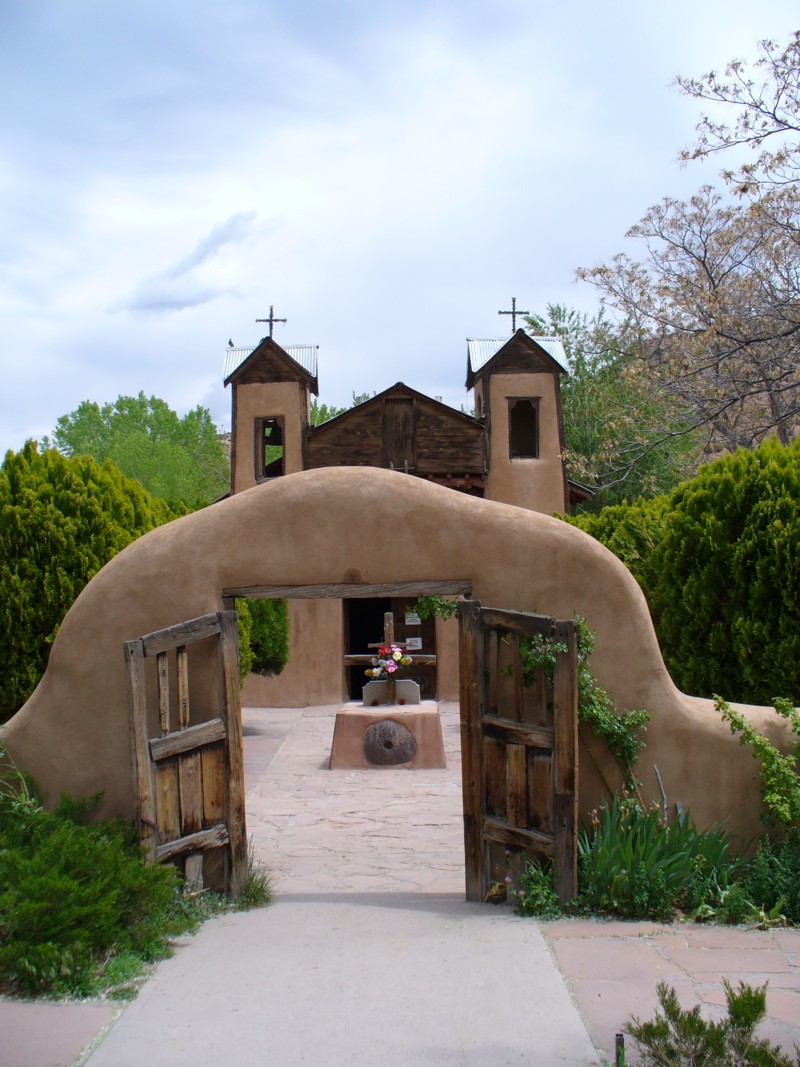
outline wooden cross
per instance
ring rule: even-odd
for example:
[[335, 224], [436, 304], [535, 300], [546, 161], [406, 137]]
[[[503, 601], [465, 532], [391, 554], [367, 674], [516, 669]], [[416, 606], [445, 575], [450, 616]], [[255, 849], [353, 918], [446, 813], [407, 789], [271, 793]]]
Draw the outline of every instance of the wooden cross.
[[527, 311], [521, 311], [516, 309], [516, 298], [512, 297], [511, 302], [512, 306], [510, 311], [498, 311], [498, 314], [503, 315], [512, 315], [512, 334], [516, 332], [516, 317], [531, 314]]
[[276, 318], [274, 315], [274, 306], [270, 304], [269, 314], [269, 318], [259, 319], [255, 319], [256, 323], [269, 323], [269, 337], [273, 338], [273, 327], [274, 323], [287, 323], [287, 318]]
[[[368, 644], [368, 649], [377, 649], [381, 647], [389, 648], [394, 644], [403, 651], [407, 651], [406, 643], [396, 641], [394, 635], [394, 616], [392, 612], [386, 612], [384, 616], [384, 636], [382, 641]], [[373, 653], [365, 654], [348, 654], [344, 656], [344, 663], [346, 667], [357, 666], [370, 666], [375, 657]], [[418, 665], [434, 665], [437, 661], [436, 654], [422, 654], [415, 651], [413, 655], [413, 662]]]
[[398, 647], [404, 650], [402, 644], [396, 644], [394, 636], [394, 616], [393, 612], [386, 612], [384, 615], [384, 638], [382, 642], [368, 644], [367, 648], [376, 648], [385, 647], [389, 650], [394, 643]]

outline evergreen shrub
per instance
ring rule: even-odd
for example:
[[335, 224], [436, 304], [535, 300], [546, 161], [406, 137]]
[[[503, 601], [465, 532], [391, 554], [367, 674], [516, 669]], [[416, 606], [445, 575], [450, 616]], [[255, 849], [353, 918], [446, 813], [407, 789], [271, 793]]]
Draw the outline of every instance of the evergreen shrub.
[[123, 476], [109, 461], [100, 465], [85, 455], [68, 459], [54, 450], [39, 451], [36, 444], [29, 440], [19, 453], [8, 452], [0, 468], [0, 722], [7, 720], [30, 696], [46, 667], [49, 651], [62, 619], [86, 583], [111, 558], [140, 535], [175, 517], [163, 501], [149, 495], [136, 480]]
[[257, 674], [264, 675], [280, 674], [286, 664], [288, 657], [288, 612], [286, 600], [249, 600], [248, 605], [252, 619], [250, 636], [250, 640], [253, 656], [252, 671]]
[[167, 936], [191, 925], [175, 910], [178, 893], [177, 873], [173, 867], [145, 863], [139, 849], [122, 823], [115, 821], [90, 826], [80, 822], [87, 806], [65, 800], [53, 813], [45, 811], [30, 790], [10, 788], [0, 788], [0, 990], [28, 996], [45, 993], [85, 995], [95, 990], [110, 957], [134, 953], [141, 962], [167, 954]]
[[682, 484], [666, 496], [605, 509], [596, 516], [577, 516], [569, 520], [605, 544], [627, 564], [646, 594], [664, 659], [674, 681], [684, 691], [710, 698], [716, 692], [732, 699], [766, 705], [779, 693], [800, 704], [800, 496], [800, 440], [784, 447], [772, 438], [753, 451], [739, 450], [701, 468], [696, 478]]

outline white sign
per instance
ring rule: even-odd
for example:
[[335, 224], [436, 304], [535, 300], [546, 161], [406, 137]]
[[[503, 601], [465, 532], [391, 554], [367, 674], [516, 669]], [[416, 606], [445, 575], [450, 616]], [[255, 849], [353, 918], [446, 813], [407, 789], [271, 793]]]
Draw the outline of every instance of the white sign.
[[422, 651], [422, 637], [413, 637], [411, 638], [407, 638], [404, 643], [406, 648], [410, 650]]
[[405, 615], [405, 624], [414, 626], [421, 625], [421, 619], [419, 615], [415, 612], [407, 612]]

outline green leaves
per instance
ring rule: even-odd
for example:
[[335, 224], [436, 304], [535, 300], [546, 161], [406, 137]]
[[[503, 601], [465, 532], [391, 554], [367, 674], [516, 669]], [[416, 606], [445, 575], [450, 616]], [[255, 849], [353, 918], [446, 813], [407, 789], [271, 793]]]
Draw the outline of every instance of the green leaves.
[[717, 830], [698, 831], [688, 816], [680, 823], [664, 824], [657, 810], [645, 810], [634, 799], [614, 797], [610, 805], [603, 805], [591, 828], [582, 830], [578, 842], [580, 896], [582, 904], [594, 911], [616, 914], [629, 918], [668, 920], [683, 900], [699, 867], [706, 872], [724, 872], [735, 863], [729, 853], [729, 835]]
[[19, 453], [8, 452], [0, 469], [0, 721], [4, 721], [24, 703], [44, 671], [51, 646], [64, 615], [88, 580], [114, 555], [141, 534], [174, 517], [165, 503], [149, 496], [141, 486], [108, 463], [100, 466], [85, 455], [68, 459], [53, 450], [39, 452], [34, 442], [28, 442]]
[[608, 546], [629, 567], [645, 593], [667, 667], [676, 684], [686, 692], [708, 697], [717, 692], [748, 703], [769, 704], [776, 692], [800, 701], [800, 441], [784, 446], [771, 439], [753, 451], [740, 450], [701, 468], [698, 476], [663, 497], [603, 510], [598, 516], [578, 516], [569, 520]]
[[657, 987], [660, 1010], [652, 1021], [642, 1023], [636, 1018], [630, 1019], [624, 1030], [633, 1037], [643, 1058], [641, 1062], [652, 1067], [690, 1067], [694, 1065], [705, 1067], [792, 1067], [793, 1061], [769, 1041], [755, 1037], [755, 1029], [766, 1013], [766, 985], [754, 988], [741, 981], [736, 991], [727, 979], [723, 979], [728, 1016], [720, 1021], [704, 1020], [699, 1005], [687, 1010], [682, 1009], [675, 990], [662, 981]]
[[[740, 745], [749, 745], [754, 759], [760, 760], [761, 766], [763, 802], [770, 818], [784, 827], [800, 828], [800, 740], [791, 754], [783, 754], [765, 737], [757, 732], [745, 716], [733, 708], [719, 697], [715, 697], [716, 709], [730, 726], [732, 733], [739, 734]], [[800, 739], [800, 713], [788, 701], [778, 699], [775, 703], [775, 711], [788, 720], [793, 733]]]
[[229, 467], [228, 460], [208, 409], [198, 406], [181, 418], [161, 399], [140, 392], [137, 397], [119, 396], [116, 401], [102, 406], [85, 400], [72, 412], [59, 418], [52, 437], [57, 447], [65, 456], [89, 455], [99, 462], [109, 459], [125, 474], [138, 480], [150, 493], [167, 501], [174, 508], [182, 504], [191, 509], [208, 505], [229, 489]]
[[[580, 721], [588, 723], [597, 736], [603, 737], [621, 769], [627, 786], [635, 787], [634, 768], [644, 741], [640, 734], [649, 720], [649, 713], [644, 710], [618, 711], [609, 694], [598, 685], [588, 664], [594, 645], [594, 635], [583, 618], [577, 617], [578, 713]], [[523, 671], [523, 683], [529, 687], [535, 684], [540, 670], [552, 685], [554, 668], [558, 655], [567, 651], [565, 645], [536, 634], [520, 639], [520, 655]]]

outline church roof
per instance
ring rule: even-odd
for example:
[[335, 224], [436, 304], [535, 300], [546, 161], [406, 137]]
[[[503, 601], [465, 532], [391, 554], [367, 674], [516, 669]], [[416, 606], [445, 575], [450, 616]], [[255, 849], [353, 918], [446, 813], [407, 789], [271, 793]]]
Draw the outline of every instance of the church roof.
[[[499, 339], [467, 339], [468, 349], [468, 364], [471, 375], [477, 374], [515, 335], [511, 338], [507, 337]], [[553, 359], [565, 372], [569, 373], [569, 364], [562, 340], [556, 337], [534, 336], [527, 335]]]
[[[317, 379], [318, 345], [290, 345], [288, 346], [280, 346], [284, 352], [308, 374], [313, 379]], [[222, 378], [226, 381], [258, 346], [228, 348], [226, 352], [224, 374]]]

